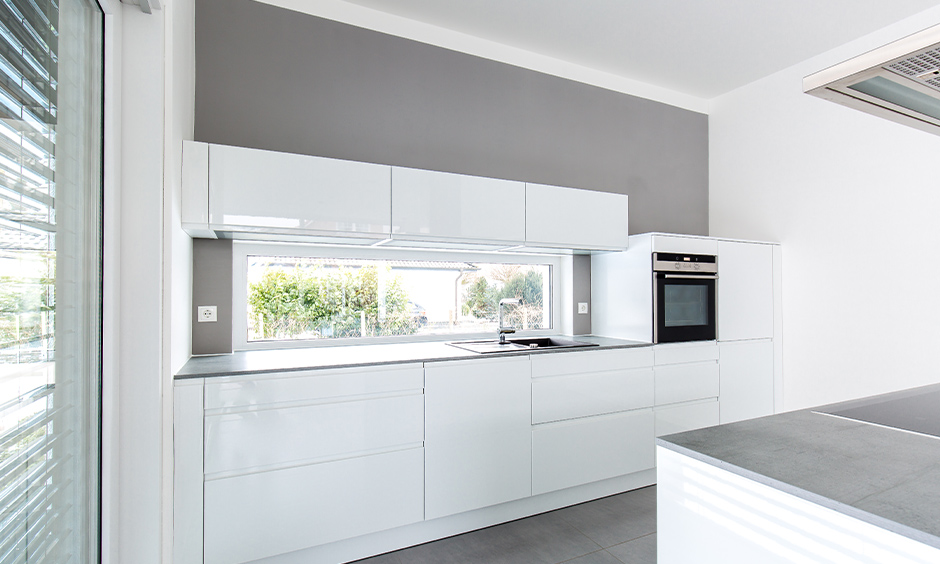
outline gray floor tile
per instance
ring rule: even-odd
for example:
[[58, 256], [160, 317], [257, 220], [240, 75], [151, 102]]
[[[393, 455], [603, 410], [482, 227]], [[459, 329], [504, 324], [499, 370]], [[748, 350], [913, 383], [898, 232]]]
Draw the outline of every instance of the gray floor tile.
[[625, 564], [656, 564], [657, 560], [657, 535], [655, 533], [608, 548], [607, 550], [619, 560]]
[[597, 551], [600, 547], [559, 516], [553, 512], [477, 531], [403, 550], [396, 553], [403, 564], [444, 564], [449, 563], [472, 564], [555, 564]]
[[605, 550], [602, 550], [565, 562], [563, 564], [621, 564], [623, 563]]
[[655, 488], [645, 488], [642, 490], [634, 491], [567, 508], [557, 511], [563, 518], [589, 538], [605, 548], [635, 539], [656, 532]]

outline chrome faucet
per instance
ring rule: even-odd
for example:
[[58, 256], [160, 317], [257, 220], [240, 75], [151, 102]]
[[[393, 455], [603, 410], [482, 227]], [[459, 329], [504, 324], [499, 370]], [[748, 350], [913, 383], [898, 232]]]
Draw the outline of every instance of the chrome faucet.
[[498, 334], [499, 344], [506, 344], [505, 334], [515, 333], [515, 328], [511, 326], [507, 327], [503, 327], [503, 305], [516, 305], [518, 306], [523, 304], [522, 298], [503, 298], [498, 305]]

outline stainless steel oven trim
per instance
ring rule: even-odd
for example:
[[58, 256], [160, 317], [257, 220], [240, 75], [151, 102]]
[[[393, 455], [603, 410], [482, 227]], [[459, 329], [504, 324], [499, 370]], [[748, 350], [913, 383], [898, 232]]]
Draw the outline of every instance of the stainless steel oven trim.
[[666, 273], [668, 274], [664, 274], [664, 278], [669, 279], [683, 279], [706, 280], [718, 280], [718, 275], [716, 274], [688, 275], [670, 274]]
[[717, 263], [691, 262], [687, 263], [668, 261], [654, 260], [652, 269], [656, 272], [690, 272], [713, 273], [717, 273]]

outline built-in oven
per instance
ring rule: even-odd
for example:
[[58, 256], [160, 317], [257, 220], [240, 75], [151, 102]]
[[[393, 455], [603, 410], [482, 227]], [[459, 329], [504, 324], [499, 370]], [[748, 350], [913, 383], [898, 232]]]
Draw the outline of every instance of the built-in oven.
[[717, 257], [710, 255], [663, 253], [653, 253], [653, 343], [666, 343], [717, 339], [716, 323]]

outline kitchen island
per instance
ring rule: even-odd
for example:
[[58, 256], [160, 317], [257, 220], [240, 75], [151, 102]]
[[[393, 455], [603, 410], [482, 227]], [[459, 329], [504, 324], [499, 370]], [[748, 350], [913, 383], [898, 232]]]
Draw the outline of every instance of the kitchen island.
[[[831, 414], [856, 412], [859, 405], [884, 404], [898, 397], [935, 394], [940, 386], [928, 387], [844, 404], [788, 413], [657, 438], [658, 524], [659, 562], [669, 564], [684, 562], [715, 563], [851, 562], [940, 563], [940, 438]], [[932, 415], [940, 417], [939, 408]]]

